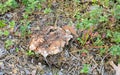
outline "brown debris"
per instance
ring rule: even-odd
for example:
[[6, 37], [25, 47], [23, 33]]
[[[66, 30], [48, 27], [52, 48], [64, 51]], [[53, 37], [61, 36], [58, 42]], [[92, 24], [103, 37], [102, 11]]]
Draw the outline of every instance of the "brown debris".
[[56, 54], [62, 51], [64, 46], [67, 45], [68, 45], [69, 40], [74, 37], [73, 36], [73, 35], [77, 35], [74, 29], [69, 26], [67, 27], [68, 26], [63, 27], [65, 26], [61, 27], [63, 28], [51, 26], [48, 26], [44, 28], [39, 32], [38, 32], [35, 34], [33, 34], [30, 42], [29, 49], [35, 51], [37, 53], [39, 53], [45, 57], [48, 57], [46, 56]]
[[69, 26], [68, 25], [61, 27], [66, 31], [67, 30], [71, 32], [71, 33], [77, 37], [79, 36], [77, 34], [74, 27], [73, 26]]
[[116, 72], [116, 75], [120, 75], [120, 65], [119, 63], [117, 67], [113, 61], [110, 61], [110, 65], [113, 67]]

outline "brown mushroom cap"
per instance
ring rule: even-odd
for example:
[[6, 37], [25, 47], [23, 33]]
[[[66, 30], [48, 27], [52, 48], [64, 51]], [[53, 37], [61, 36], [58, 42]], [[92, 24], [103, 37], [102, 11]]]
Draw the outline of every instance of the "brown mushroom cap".
[[35, 34], [33, 34], [30, 42], [29, 49], [35, 51], [37, 53], [39, 53], [45, 57], [48, 57], [46, 56], [56, 54], [62, 51], [64, 46], [67, 45], [70, 39], [73, 38], [73, 35], [71, 35], [71, 31], [69, 29], [65, 29], [65, 27], [63, 30], [63, 28], [51, 26], [48, 26], [44, 28], [39, 32], [38, 32]]

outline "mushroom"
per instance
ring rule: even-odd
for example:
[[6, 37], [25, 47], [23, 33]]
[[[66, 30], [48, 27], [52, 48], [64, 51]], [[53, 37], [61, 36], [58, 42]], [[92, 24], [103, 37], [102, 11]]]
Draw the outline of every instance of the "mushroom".
[[53, 55], [61, 52], [65, 46], [66, 44], [67, 46], [69, 41], [72, 37], [73, 39], [73, 35], [77, 36], [76, 32], [72, 26], [64, 26], [61, 28], [62, 27], [47, 26], [45, 27], [41, 30], [37, 32], [35, 33], [37, 34], [32, 34], [29, 46], [29, 49], [35, 51], [35, 53], [36, 53], [40, 54], [46, 58], [48, 55]]

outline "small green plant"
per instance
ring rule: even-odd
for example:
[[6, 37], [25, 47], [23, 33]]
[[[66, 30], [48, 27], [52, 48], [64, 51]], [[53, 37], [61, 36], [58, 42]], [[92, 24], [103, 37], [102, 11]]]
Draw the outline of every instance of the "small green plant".
[[109, 29], [108, 31], [107, 29], [106, 38], [108, 38], [112, 37], [112, 33]]
[[92, 30], [91, 29], [83, 31], [82, 37], [78, 37], [77, 39], [79, 42], [80, 43], [83, 45], [85, 45], [88, 40], [90, 36], [90, 32], [92, 32]]
[[53, 11], [49, 8], [45, 8], [44, 13], [44, 14], [48, 14], [49, 13]]
[[11, 9], [18, 7], [18, 5], [16, 1], [14, 0], [7, 0], [6, 2], [2, 3], [0, 3], [0, 13], [4, 14], [6, 12]]
[[88, 64], [84, 64], [82, 70], [81, 69], [80, 73], [89, 73], [89, 67], [90, 65]]
[[74, 0], [75, 3], [79, 3], [81, 1], [79, 0]]
[[115, 6], [113, 10], [113, 13], [116, 19], [120, 19], [120, 5], [119, 4]]
[[76, 39], [83, 45], [86, 43], [79, 37], [79, 38]]
[[13, 19], [10, 23], [9, 21], [10, 28], [14, 28], [15, 24], [15, 21]]
[[78, 29], [82, 29], [83, 30], [88, 29], [92, 26], [97, 26], [99, 23], [108, 21], [108, 15], [107, 14], [103, 12], [103, 8], [97, 5], [93, 5], [95, 6], [92, 6], [90, 11], [89, 12], [82, 15], [80, 16], [78, 13], [76, 16], [77, 19], [81, 19], [77, 21], [76, 29], [77, 28]]
[[104, 43], [100, 37], [97, 37], [95, 41], [94, 43], [93, 41], [93, 45], [96, 46], [100, 46], [104, 45]]
[[114, 32], [113, 34], [113, 38], [111, 40], [117, 43], [118, 45], [120, 42], [120, 32]]
[[115, 31], [115, 32], [108, 30], [107, 29], [106, 38], [110, 38], [111, 40], [111, 42], [116, 42], [114, 43], [119, 44], [120, 42], [120, 32]]
[[6, 36], [10, 35], [9, 34], [9, 31], [7, 30], [6, 30], [2, 33]]
[[34, 52], [30, 50], [28, 50], [27, 53], [28, 56], [34, 55]]
[[10, 34], [8, 30], [1, 31], [0, 29], [0, 36], [5, 35], [3, 36], [8, 36]]
[[27, 16], [29, 15], [24, 13], [23, 16], [24, 19], [28, 19], [29, 16]]
[[12, 47], [10, 46], [14, 45], [13, 41], [9, 39], [8, 38], [5, 42], [5, 48], [8, 49], [10, 48], [8, 47]]
[[108, 21], [108, 15], [103, 15], [105, 16], [100, 16], [99, 22], [103, 22], [106, 21], [104, 22]]
[[77, 11], [74, 16], [77, 20], [80, 20], [81, 16], [81, 14]]
[[110, 0], [102, 0], [100, 1], [101, 3], [104, 7], [108, 7], [109, 5]]
[[7, 0], [5, 3], [5, 5], [13, 7], [13, 8], [18, 6], [17, 2], [14, 0]]
[[112, 55], [116, 56], [116, 55], [120, 56], [120, 46], [118, 45], [114, 45], [112, 46], [111, 46], [109, 50]]
[[106, 51], [106, 49], [104, 48], [100, 48], [100, 55], [102, 56]]
[[97, 3], [97, 0], [92, 0], [93, 3]]
[[45, 1], [46, 0], [22, 0], [23, 5], [24, 3], [25, 8], [25, 12], [26, 14], [30, 14], [34, 12], [34, 10], [38, 9], [39, 11], [41, 8], [41, 3]]
[[5, 20], [0, 20], [0, 28], [2, 28], [6, 26]]
[[83, 30], [88, 29], [92, 26], [93, 26], [93, 23], [87, 18], [83, 19], [82, 18], [82, 22], [77, 22], [77, 26], [76, 24], [77, 29], [79, 29]]
[[16, 48], [15, 51], [18, 52], [19, 52], [19, 48]]
[[83, 45], [85, 45], [87, 41], [89, 36], [87, 36], [87, 37], [83, 39], [83, 38], [78, 37], [77, 39], [79, 42], [80, 43]]
[[33, 0], [27, 0], [26, 4], [24, 5], [26, 5], [25, 12], [29, 14], [33, 12], [35, 9], [37, 1]]
[[29, 26], [29, 22], [25, 23], [24, 25], [20, 26], [21, 35], [24, 37], [26, 35], [30, 34]]

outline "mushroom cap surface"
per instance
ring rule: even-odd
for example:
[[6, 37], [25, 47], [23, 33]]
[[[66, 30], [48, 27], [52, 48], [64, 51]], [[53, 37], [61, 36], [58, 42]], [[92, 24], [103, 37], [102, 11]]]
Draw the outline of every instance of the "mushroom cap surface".
[[70, 30], [66, 28], [60, 27], [48, 26], [44, 28], [35, 34], [32, 34], [30, 42], [29, 49], [34, 51], [39, 54], [44, 55], [42, 56], [47, 57], [49, 55], [57, 54], [58, 53], [62, 51], [65, 45], [68, 45], [69, 40], [74, 37], [72, 36], [74, 35], [72, 35]]

